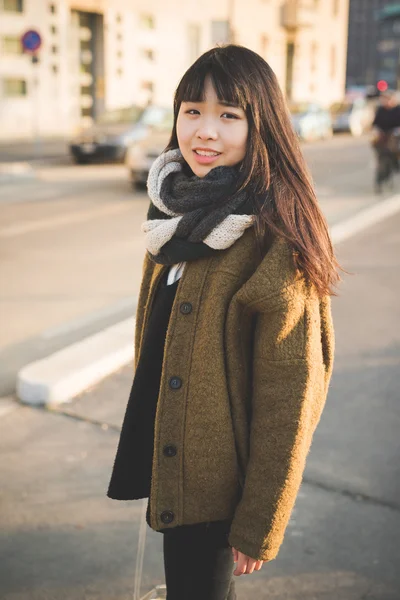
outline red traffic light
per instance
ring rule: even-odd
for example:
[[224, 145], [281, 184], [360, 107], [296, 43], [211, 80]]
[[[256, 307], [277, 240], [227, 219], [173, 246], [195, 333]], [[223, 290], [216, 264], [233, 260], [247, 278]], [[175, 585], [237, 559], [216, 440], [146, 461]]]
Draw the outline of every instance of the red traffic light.
[[377, 86], [376, 86], [379, 91], [382, 92], [386, 91], [388, 88], [388, 83], [384, 80], [380, 80], [379, 82], [378, 80]]

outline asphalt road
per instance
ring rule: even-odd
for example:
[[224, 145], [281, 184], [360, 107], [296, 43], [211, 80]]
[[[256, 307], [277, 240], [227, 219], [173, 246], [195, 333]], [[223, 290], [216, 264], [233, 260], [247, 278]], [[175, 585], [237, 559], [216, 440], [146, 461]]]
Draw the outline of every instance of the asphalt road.
[[[35, 167], [36, 179], [4, 184], [0, 188], [0, 208], [2, 216], [0, 227], [0, 280], [7, 283], [0, 289], [0, 312], [5, 315], [0, 332], [0, 397], [13, 392], [16, 372], [23, 366], [132, 315], [140, 281], [143, 253], [143, 236], [139, 228], [146, 215], [148, 200], [144, 192], [133, 193], [129, 186], [126, 169], [123, 165], [101, 165], [83, 166], [42, 164]], [[315, 181], [320, 202], [331, 226], [378, 200], [372, 193], [372, 156], [367, 139], [354, 139], [344, 134], [329, 141], [304, 145], [304, 151]]]
[[[398, 600], [400, 596], [400, 437], [400, 396], [398, 380], [400, 356], [400, 218], [399, 214], [338, 245], [338, 254], [343, 267], [353, 275], [345, 275], [339, 295], [333, 302], [337, 344], [335, 368], [327, 404], [314, 440], [301, 490], [278, 559], [264, 566], [259, 573], [237, 578], [238, 600], [265, 598], [280, 600]], [[0, 597], [4, 600], [127, 600], [132, 598], [139, 527], [142, 507], [140, 502], [115, 502], [106, 498], [105, 494], [118, 440], [118, 433], [132, 378], [132, 367], [127, 367], [55, 413], [22, 406], [0, 419], [0, 451], [3, 459], [0, 465]], [[163, 580], [161, 536], [148, 528], [141, 594]]]

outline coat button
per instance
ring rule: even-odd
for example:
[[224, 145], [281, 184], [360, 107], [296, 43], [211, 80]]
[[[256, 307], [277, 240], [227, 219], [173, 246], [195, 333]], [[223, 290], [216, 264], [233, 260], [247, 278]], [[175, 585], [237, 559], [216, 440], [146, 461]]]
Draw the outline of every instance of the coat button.
[[180, 312], [185, 315], [190, 314], [192, 311], [192, 304], [188, 302], [183, 302], [180, 306]]
[[161, 521], [165, 524], [169, 524], [170, 523], [174, 520], [175, 516], [173, 512], [169, 510], [165, 510], [167, 511], [163, 511], [160, 516], [161, 517]]
[[175, 390], [181, 388], [182, 384], [182, 380], [178, 377], [172, 377], [171, 379], [170, 377], [169, 384], [170, 388]]
[[173, 445], [167, 445], [163, 447], [163, 452], [166, 457], [172, 457], [176, 456], [177, 452], [177, 448]]

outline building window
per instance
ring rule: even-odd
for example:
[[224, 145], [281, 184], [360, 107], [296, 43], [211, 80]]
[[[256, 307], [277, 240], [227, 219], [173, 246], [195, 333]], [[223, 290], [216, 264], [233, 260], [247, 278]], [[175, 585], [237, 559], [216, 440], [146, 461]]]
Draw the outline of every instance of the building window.
[[53, 34], [57, 34], [57, 27], [54, 25], [53, 24], [50, 28], [50, 32]]
[[22, 79], [14, 78], [3, 78], [3, 93], [5, 97], [18, 97], [27, 95], [27, 87], [26, 80]]
[[311, 49], [311, 55], [310, 68], [313, 73], [316, 69], [316, 61], [318, 49], [318, 45], [316, 42], [312, 42]]
[[286, 48], [286, 73], [285, 90], [287, 98], [290, 100], [292, 99], [293, 73], [295, 56], [295, 46], [293, 42], [288, 42]]
[[53, 74], [58, 74], [58, 66], [54, 64], [51, 67]]
[[58, 52], [58, 47], [56, 45], [52, 45], [51, 48], [52, 54], [57, 54]]
[[118, 33], [116, 37], [118, 41], [122, 41], [122, 39], [123, 37], [121, 33]]
[[139, 20], [140, 26], [145, 29], [154, 29], [155, 27], [155, 20], [153, 16], [148, 14], [141, 14]]
[[146, 59], [152, 61], [154, 60], [154, 51], [151, 49], [142, 49], [142, 56]]
[[118, 77], [122, 77], [123, 75], [123, 70], [122, 68], [118, 68], [116, 72]]
[[333, 16], [337, 16], [339, 12], [339, 0], [332, 0], [333, 2]]
[[188, 26], [188, 42], [189, 62], [191, 63], [195, 61], [199, 57], [200, 51], [200, 33], [201, 35], [200, 25], [191, 22]]
[[268, 36], [266, 34], [262, 34], [261, 37], [260, 41], [261, 55], [264, 59], [266, 58], [268, 50], [269, 40]]
[[333, 79], [336, 75], [336, 48], [335, 46], [331, 46], [330, 59], [330, 75]]
[[230, 28], [229, 21], [225, 20], [226, 21], [211, 21], [211, 41], [212, 45], [227, 43], [230, 41]]
[[24, 9], [23, 2], [23, 0], [3, 0], [2, 5], [3, 10], [9, 12], [13, 12], [22, 13]]
[[49, 3], [49, 10], [51, 14], [55, 14], [57, 10], [57, 8], [55, 4], [51, 3], [50, 5]]
[[121, 13], [120, 15], [119, 12], [116, 16], [116, 21], [117, 23], [121, 23], [122, 21]]
[[141, 84], [141, 88], [148, 91], [153, 92], [154, 88], [154, 85], [152, 81], [142, 81]]
[[122, 59], [123, 54], [122, 51], [117, 51], [117, 57], [118, 59]]
[[4, 54], [13, 55], [19, 55], [23, 54], [23, 50], [21, 42], [19, 36], [11, 36], [7, 35], [1, 38], [1, 47]]

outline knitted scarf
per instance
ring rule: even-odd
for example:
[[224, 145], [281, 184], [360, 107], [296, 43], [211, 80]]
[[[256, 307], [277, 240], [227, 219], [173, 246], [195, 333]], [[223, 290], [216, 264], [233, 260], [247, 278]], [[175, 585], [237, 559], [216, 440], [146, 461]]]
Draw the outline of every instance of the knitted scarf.
[[220, 166], [213, 169], [203, 178], [193, 175], [187, 175], [183, 170], [183, 160], [179, 148], [162, 154], [153, 164], [150, 170], [147, 183], [148, 192], [151, 202], [146, 221], [142, 225], [142, 230], [146, 235], [146, 247], [152, 259], [157, 263], [169, 265], [201, 258], [230, 247], [254, 221], [251, 201], [245, 192], [235, 193], [237, 186], [239, 174], [235, 167]]

